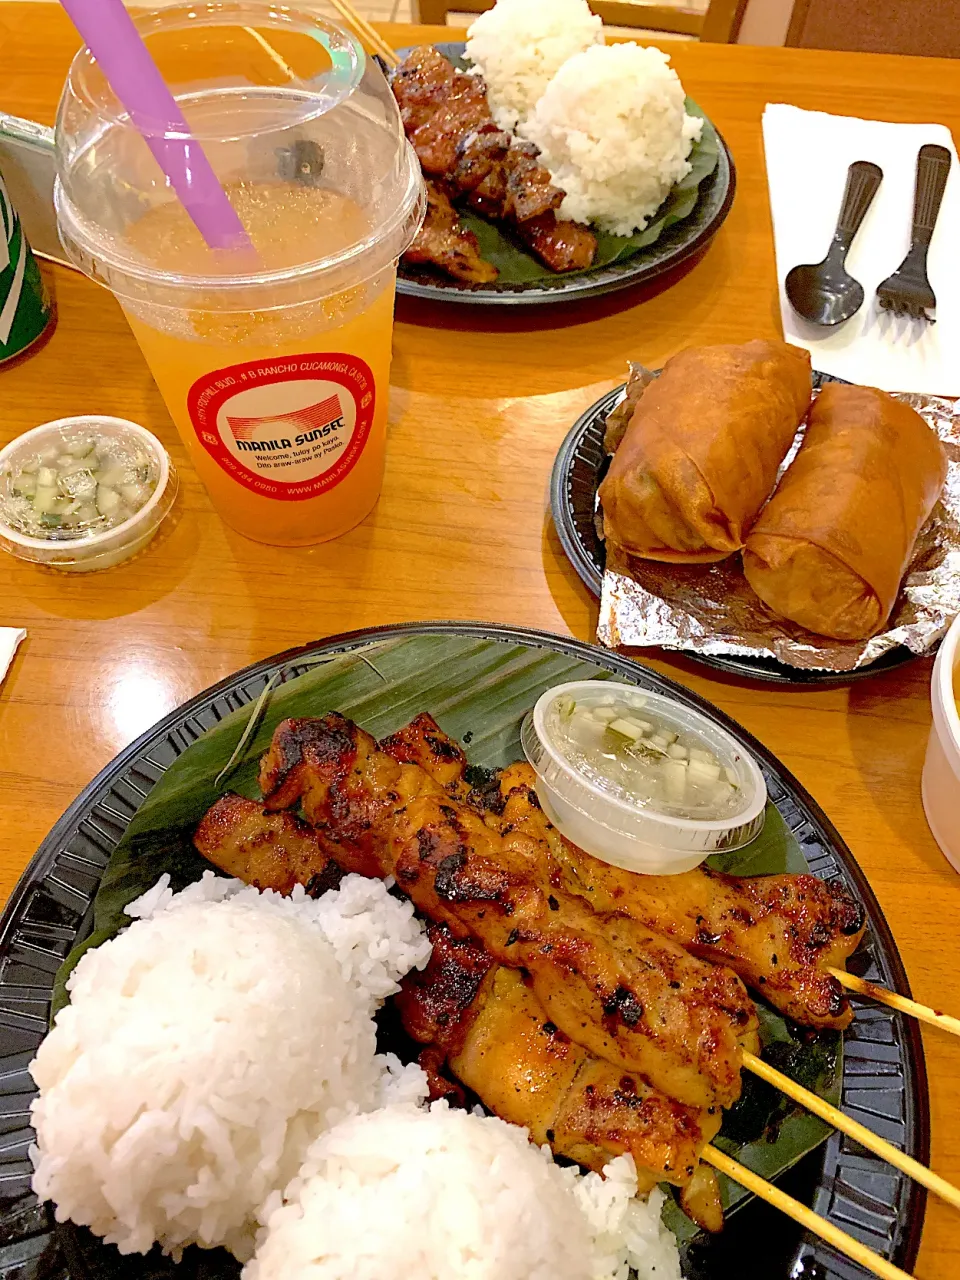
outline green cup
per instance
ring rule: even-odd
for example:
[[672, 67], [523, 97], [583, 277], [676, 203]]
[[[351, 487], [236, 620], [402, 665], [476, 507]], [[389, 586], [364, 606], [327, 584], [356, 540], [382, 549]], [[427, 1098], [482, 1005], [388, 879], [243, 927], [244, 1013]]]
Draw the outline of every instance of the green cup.
[[43, 335], [53, 318], [51, 303], [42, 276], [0, 174], [0, 365], [22, 354]]

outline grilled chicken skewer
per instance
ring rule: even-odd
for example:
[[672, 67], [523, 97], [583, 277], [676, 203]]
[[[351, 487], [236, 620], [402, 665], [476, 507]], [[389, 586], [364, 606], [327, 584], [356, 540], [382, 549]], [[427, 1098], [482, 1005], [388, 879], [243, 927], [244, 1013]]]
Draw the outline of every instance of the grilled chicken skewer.
[[[480, 937], [498, 961], [531, 971], [535, 989], [553, 1021], [592, 1052], [642, 1076], [671, 1096], [697, 1106], [728, 1105], [740, 1094], [739, 1037], [755, 1032], [755, 1010], [737, 978], [723, 969], [694, 960], [677, 946], [625, 921], [603, 922], [573, 899], [563, 903], [536, 882], [532, 857], [504, 856], [502, 839], [468, 806], [452, 799], [417, 765], [401, 765], [344, 718], [334, 715], [319, 721], [284, 722], [264, 760], [261, 784], [271, 807], [287, 808], [300, 798], [308, 821], [318, 829], [317, 872], [331, 856], [345, 868], [369, 875], [392, 875], [427, 916], [450, 924], [456, 933]], [[216, 809], [203, 823], [195, 838], [199, 850], [229, 871], [234, 869], [229, 852], [216, 845]], [[271, 876], [286, 878], [290, 872], [277, 870], [271, 851], [260, 874], [251, 875], [248, 849], [241, 851], [248, 878], [272, 888]]]
[[527, 764], [516, 764], [503, 771], [492, 803], [502, 809], [497, 819], [543, 843], [544, 855], [554, 860], [556, 882], [602, 914], [622, 914], [676, 941], [692, 954], [730, 967], [759, 994], [793, 1020], [810, 1027], [844, 1029], [853, 1015], [842, 986], [829, 969], [844, 965], [861, 940], [865, 925], [864, 910], [839, 883], [827, 883], [810, 874], [734, 877], [700, 867], [685, 873], [667, 876], [639, 875], [601, 862], [562, 838], [543, 813], [534, 790], [535, 773]]
[[527, 763], [513, 764], [493, 778], [483, 792], [471, 791], [463, 779], [469, 764], [459, 745], [442, 732], [430, 716], [422, 715], [381, 745], [395, 758], [417, 764], [437, 780], [484, 811], [488, 822], [504, 832], [518, 832], [539, 842], [541, 857], [552, 861], [551, 880], [589, 904], [597, 913], [625, 915], [676, 941], [694, 955], [731, 967], [747, 984], [794, 1021], [811, 1027], [844, 1029], [853, 1013], [833, 969], [843, 967], [862, 939], [865, 923], [863, 908], [839, 882], [825, 882], [809, 874], [738, 877], [715, 872], [704, 866], [683, 874], [668, 876], [639, 875], [601, 862], [563, 839], [543, 813], [534, 789], [535, 774]]
[[697, 960], [673, 942], [624, 918], [600, 918], [579, 900], [551, 887], [534, 841], [506, 840], [470, 806], [449, 796], [416, 764], [399, 764], [357, 726], [333, 712], [322, 719], [282, 721], [261, 764], [260, 785], [269, 811], [301, 803], [305, 818], [329, 844], [329, 854], [349, 870], [395, 877], [398, 885], [430, 919], [449, 924], [457, 935], [477, 937], [500, 964], [526, 969], [551, 1020], [595, 1055], [639, 1074], [660, 1090], [692, 1106], [730, 1105], [740, 1093], [740, 1039], [756, 1034], [756, 1011], [739, 979], [729, 970]]
[[665, 1179], [681, 1188], [681, 1204], [699, 1224], [714, 1232], [722, 1227], [722, 1211], [713, 1170], [699, 1164], [702, 1150], [719, 1130], [722, 1115], [684, 1106], [650, 1088], [643, 1081], [593, 1057], [566, 1037], [550, 1020], [520, 971], [496, 965], [476, 941], [455, 939], [445, 926], [427, 926], [433, 950], [426, 969], [409, 974], [394, 1002], [409, 1035], [432, 1048], [428, 1058], [434, 1071], [444, 1058], [451, 1072], [497, 1116], [527, 1128], [533, 1141], [598, 1172], [611, 1159], [626, 1152], [633, 1156], [641, 1195]]
[[[498, 966], [481, 945], [471, 939], [455, 939], [446, 925], [427, 926], [434, 949], [426, 970], [410, 973], [395, 1001], [409, 1035], [429, 1047], [420, 1056], [437, 1096], [454, 1091], [438, 1073], [444, 1064], [498, 1116], [528, 1128], [536, 1143], [549, 1142], [555, 1152], [599, 1171], [608, 1160], [627, 1151], [634, 1157], [641, 1192], [666, 1179], [681, 1188], [682, 1203], [692, 1218], [711, 1231], [722, 1227], [722, 1212], [712, 1171], [699, 1164], [700, 1153], [719, 1128], [722, 1110], [688, 1107], [652, 1089], [641, 1079], [592, 1056], [564, 1035], [551, 1021], [519, 970]], [[256, 802], [232, 794], [219, 799], [198, 827], [195, 844], [211, 861], [255, 886], [289, 893], [295, 883], [304, 883], [314, 895], [334, 886], [344, 872], [333, 863], [316, 832], [287, 811], [269, 814]], [[458, 765], [435, 755], [438, 774], [452, 783]]]

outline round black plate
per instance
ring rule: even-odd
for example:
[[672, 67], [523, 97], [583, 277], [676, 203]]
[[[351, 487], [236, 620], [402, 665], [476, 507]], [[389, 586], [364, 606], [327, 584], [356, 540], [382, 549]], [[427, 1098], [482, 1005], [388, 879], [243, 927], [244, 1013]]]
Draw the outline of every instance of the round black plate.
[[[579, 417], [565, 438], [555, 460], [550, 485], [552, 517], [563, 549], [578, 575], [591, 592], [599, 598], [606, 559], [604, 542], [599, 536], [596, 524], [597, 492], [610, 464], [603, 445], [607, 416], [622, 398], [625, 388], [623, 384], [604, 395]], [[690, 661], [739, 676], [768, 682], [795, 685], [843, 685], [897, 668], [916, 659], [918, 655], [901, 645], [887, 652], [870, 665], [847, 672], [820, 671], [797, 668], [773, 659], [740, 655], [707, 655], [695, 651], [677, 650]], [[843, 381], [815, 372], [813, 386], [818, 387], [825, 381]]]
[[[392, 626], [349, 633], [267, 659], [233, 675], [171, 713], [119, 755], [88, 786], [51, 830], [12, 894], [0, 922], [0, 1158], [0, 1280], [235, 1280], [239, 1267], [225, 1252], [189, 1249], [178, 1266], [157, 1254], [124, 1258], [83, 1229], [55, 1226], [48, 1206], [38, 1204], [30, 1188], [29, 1107], [35, 1091], [26, 1068], [46, 1032], [55, 972], [73, 945], [90, 931], [93, 901], [103, 870], [141, 803], [172, 762], [205, 731], [229, 713], [256, 700], [271, 677], [282, 669], [290, 678], [311, 669], [303, 660], [321, 654], [349, 650], [376, 640], [428, 634], [454, 634], [546, 649], [586, 661], [642, 687], [666, 694], [706, 713], [739, 739], [761, 764], [770, 796], [800, 844], [812, 871], [822, 878], [840, 878], [864, 905], [869, 928], [850, 968], [865, 978], [910, 995], [904, 968], [877, 901], [856, 861], [822, 811], [786, 769], [757, 741], [705, 700], [639, 663], [575, 640], [519, 628], [443, 622]], [[883, 1161], [835, 1135], [780, 1180], [781, 1186], [903, 1268], [912, 1269], [919, 1246], [927, 1192]], [[843, 1109], [920, 1161], [929, 1162], [929, 1109], [925, 1064], [917, 1023], [882, 1006], [859, 1007], [845, 1036]], [[862, 1273], [763, 1203], [755, 1200], [733, 1215], [721, 1237], [687, 1253], [685, 1268], [689, 1280], [724, 1280], [762, 1274], [764, 1279], [849, 1280]]]
[[[707, 246], [716, 234], [730, 210], [736, 190], [736, 171], [729, 148], [718, 131], [720, 146], [717, 168], [701, 183], [698, 202], [689, 217], [666, 229], [657, 241], [628, 260], [572, 275], [560, 275], [541, 282], [516, 285], [469, 285], [455, 281], [429, 269], [400, 266], [397, 287], [398, 294], [428, 300], [445, 301], [477, 306], [525, 306], [567, 301], [608, 294], [633, 285], [659, 278]], [[461, 42], [437, 43], [436, 48], [448, 58], [461, 58], [466, 46]], [[402, 58], [410, 49], [401, 49], [397, 54]]]

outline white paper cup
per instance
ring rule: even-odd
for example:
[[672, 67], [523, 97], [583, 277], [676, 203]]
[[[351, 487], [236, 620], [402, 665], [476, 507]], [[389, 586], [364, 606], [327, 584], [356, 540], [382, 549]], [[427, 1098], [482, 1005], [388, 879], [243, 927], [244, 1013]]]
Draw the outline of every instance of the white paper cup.
[[100, 533], [81, 531], [75, 537], [41, 538], [25, 535], [0, 516], [0, 547], [21, 559], [66, 571], [85, 572], [109, 568], [135, 555], [149, 543], [173, 505], [178, 488], [178, 476], [169, 456], [159, 440], [143, 427], [122, 418], [90, 414], [51, 421], [18, 436], [0, 452], [0, 489], [6, 482], [7, 471], [21, 459], [40, 452], [52, 442], [65, 442], [76, 436], [88, 435], [126, 440], [149, 454], [154, 459], [158, 477], [156, 488], [147, 503], [126, 521]]
[[931, 684], [931, 698], [933, 718], [922, 776], [921, 790], [923, 805], [929, 827], [940, 849], [956, 870], [960, 871], [960, 724], [954, 683], [960, 662], [960, 616], [954, 622], [940, 648], [934, 667]]
[[[521, 727], [521, 742], [527, 758], [537, 775], [536, 792], [549, 819], [567, 839], [598, 859], [634, 872], [653, 874], [677, 874], [693, 869], [712, 853], [742, 848], [762, 830], [767, 796], [764, 779], [756, 762], [731, 735], [699, 712], [665, 696], [617, 682], [584, 681], [559, 685], [543, 694]], [[628, 699], [643, 696], [647, 710], [672, 730], [698, 735], [725, 766], [736, 772], [744, 800], [738, 812], [723, 818], [702, 820], [674, 816], [620, 797], [602, 788], [570, 762], [554, 743], [547, 713], [557, 698], [623, 692]]]

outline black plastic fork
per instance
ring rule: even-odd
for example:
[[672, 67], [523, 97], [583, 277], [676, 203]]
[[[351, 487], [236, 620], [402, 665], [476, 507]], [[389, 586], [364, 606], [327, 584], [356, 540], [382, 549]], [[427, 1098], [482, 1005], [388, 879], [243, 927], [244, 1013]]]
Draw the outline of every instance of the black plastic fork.
[[895, 314], [930, 323], [935, 321], [936, 298], [927, 276], [927, 254], [939, 211], [951, 163], [951, 153], [942, 146], [927, 144], [920, 148], [918, 158], [911, 244], [906, 257], [897, 271], [877, 287], [877, 297], [880, 308]]

